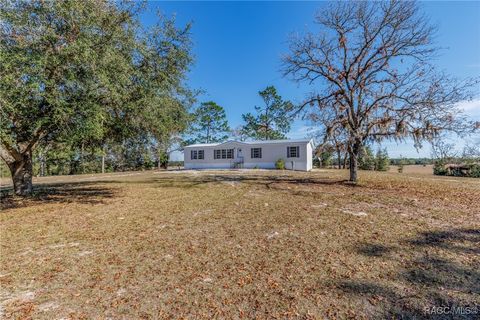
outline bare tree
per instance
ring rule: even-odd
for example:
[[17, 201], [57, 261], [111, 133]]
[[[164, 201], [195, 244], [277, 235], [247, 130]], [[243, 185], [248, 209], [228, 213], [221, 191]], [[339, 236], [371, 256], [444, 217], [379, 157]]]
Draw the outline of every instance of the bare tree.
[[457, 157], [457, 153], [455, 150], [455, 146], [453, 143], [449, 143], [439, 137], [437, 137], [431, 141], [432, 151], [432, 158], [441, 161], [445, 163], [451, 161], [456, 157]]
[[462, 155], [463, 161], [468, 162], [479, 162], [480, 160], [480, 141], [476, 143], [470, 143], [465, 146], [463, 150]]
[[478, 83], [477, 79], [458, 81], [445, 74], [435, 70], [429, 61], [439, 52], [432, 42], [435, 31], [426, 17], [421, 14], [417, 3], [408, 1], [372, 2], [336, 2], [317, 14], [315, 21], [320, 27], [319, 34], [310, 33], [292, 38], [290, 42], [290, 53], [284, 57], [284, 75], [298, 82], [305, 82], [316, 87], [295, 112], [316, 115], [326, 119], [324, 142], [340, 129], [347, 133], [350, 168], [350, 181], [357, 182], [358, 155], [363, 144], [368, 141], [380, 141], [384, 139], [402, 140], [410, 136], [418, 148], [423, 140], [430, 140], [444, 130], [462, 131], [473, 127], [473, 123], [468, 123], [455, 106], [457, 102], [471, 98], [468, 89]]
[[344, 169], [346, 168], [346, 164], [348, 147], [348, 141], [345, 135], [345, 131], [340, 129], [337, 133], [331, 135], [331, 140], [335, 149], [338, 165], [338, 169]]
[[348, 150], [349, 140], [348, 132], [342, 127], [336, 127], [333, 132], [327, 135], [326, 130], [329, 124], [333, 121], [332, 116], [335, 116], [335, 113], [323, 113], [317, 114], [313, 113], [309, 115], [309, 120], [313, 123], [318, 125], [319, 129], [314, 131], [314, 136], [318, 142], [324, 140], [322, 143], [317, 146], [318, 151], [322, 151], [325, 147], [328, 149], [334, 148], [330, 151], [335, 153], [337, 160], [338, 169], [345, 168], [346, 164]]

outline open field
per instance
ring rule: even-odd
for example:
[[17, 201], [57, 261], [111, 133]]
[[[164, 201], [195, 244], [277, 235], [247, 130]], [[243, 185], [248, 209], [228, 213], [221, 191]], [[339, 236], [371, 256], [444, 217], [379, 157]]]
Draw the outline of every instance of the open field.
[[[410, 175], [428, 175], [433, 176], [433, 165], [424, 165], [426, 166], [420, 165], [405, 165], [403, 170], [403, 174]], [[391, 165], [389, 171], [393, 173], [398, 173], [398, 166], [395, 166]]]
[[[365, 318], [430, 318], [424, 308], [435, 306], [473, 306], [480, 303], [480, 180], [462, 178], [422, 177], [389, 173], [360, 172], [361, 184], [357, 186], [345, 184], [346, 170], [319, 170], [309, 173], [253, 170], [249, 171], [199, 171], [141, 172], [85, 176], [40, 178], [35, 198], [24, 201], [2, 197], [0, 271], [0, 311], [5, 319], [87, 319], [96, 318], [135, 319], [182, 318], [211, 319], [266, 318], [270, 319]], [[472, 319], [480, 315], [466, 314], [464, 319]]]

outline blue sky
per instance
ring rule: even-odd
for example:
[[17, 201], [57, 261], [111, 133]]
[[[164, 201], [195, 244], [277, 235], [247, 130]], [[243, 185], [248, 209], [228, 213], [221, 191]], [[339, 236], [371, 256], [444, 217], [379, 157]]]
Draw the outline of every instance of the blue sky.
[[[287, 41], [289, 35], [296, 32], [302, 32], [314, 28], [313, 19], [315, 12], [325, 6], [326, 2], [203, 2], [159, 1], [149, 3], [149, 11], [142, 17], [142, 23], [149, 24], [155, 19], [154, 11], [159, 10], [167, 16], [175, 15], [179, 25], [192, 21], [193, 52], [195, 56], [195, 63], [189, 75], [188, 83], [190, 87], [205, 90], [205, 94], [200, 97], [200, 101], [213, 100], [225, 108], [230, 126], [235, 127], [242, 124], [241, 117], [242, 113], [253, 111], [254, 106], [262, 103], [257, 93], [269, 85], [274, 85], [283, 97], [294, 102], [300, 102], [307, 91], [295, 83], [283, 78], [281, 74], [281, 56], [288, 52]], [[420, 4], [433, 23], [438, 25], [437, 45], [445, 48], [436, 63], [439, 67], [458, 77], [467, 77], [480, 76], [480, 2], [424, 2]], [[405, 156], [410, 157], [430, 156], [430, 150], [427, 145], [418, 153], [411, 143], [401, 144], [385, 143], [391, 157]], [[288, 136], [292, 138], [302, 138], [308, 135], [309, 124], [297, 119]], [[466, 113], [472, 117], [480, 120], [480, 99], [463, 105]], [[453, 138], [461, 146], [464, 142], [459, 138]]]

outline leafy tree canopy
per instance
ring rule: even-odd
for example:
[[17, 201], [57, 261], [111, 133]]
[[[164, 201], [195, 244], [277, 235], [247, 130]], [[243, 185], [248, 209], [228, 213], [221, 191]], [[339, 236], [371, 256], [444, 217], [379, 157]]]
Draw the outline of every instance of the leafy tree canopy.
[[188, 90], [182, 84], [191, 62], [189, 26], [179, 29], [175, 27], [175, 22], [160, 16], [157, 24], [148, 29], [142, 29], [137, 18], [144, 5], [133, 2], [119, 2], [86, 0], [82, 1], [5, 1], [0, 4], [0, 111], [2, 122], [0, 130], [0, 155], [8, 165], [13, 175], [15, 194], [23, 195], [31, 193], [32, 152], [38, 145], [62, 141], [72, 143], [104, 144], [108, 141], [120, 141], [137, 135], [158, 137], [166, 132], [174, 133], [183, 129], [187, 113], [184, 96]]

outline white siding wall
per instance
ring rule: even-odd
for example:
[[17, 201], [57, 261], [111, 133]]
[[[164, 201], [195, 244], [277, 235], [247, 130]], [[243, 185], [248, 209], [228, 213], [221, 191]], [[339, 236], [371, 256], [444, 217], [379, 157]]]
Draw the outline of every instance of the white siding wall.
[[307, 146], [307, 155], [310, 155], [308, 156], [307, 157], [307, 171], [310, 171], [312, 169], [313, 165], [313, 148], [311, 143], [308, 143]]
[[[287, 169], [307, 171], [311, 170], [312, 166], [312, 147], [310, 143], [287, 142], [266, 144], [265, 143], [257, 144], [246, 144], [235, 142], [227, 142], [217, 146], [208, 146], [186, 147], [184, 153], [184, 161], [186, 169], [198, 169], [217, 168], [221, 169], [232, 168], [235, 162], [239, 161], [238, 154], [240, 148], [244, 159], [243, 168], [257, 168], [271, 169], [275, 168], [275, 162], [279, 159], [283, 159]], [[234, 149], [234, 159], [214, 159], [214, 149]], [[294, 158], [287, 157], [287, 147], [294, 147], [299, 146], [299, 158]], [[204, 159], [191, 159], [191, 150], [204, 150]], [[262, 158], [251, 158], [251, 148], [262, 148]]]

